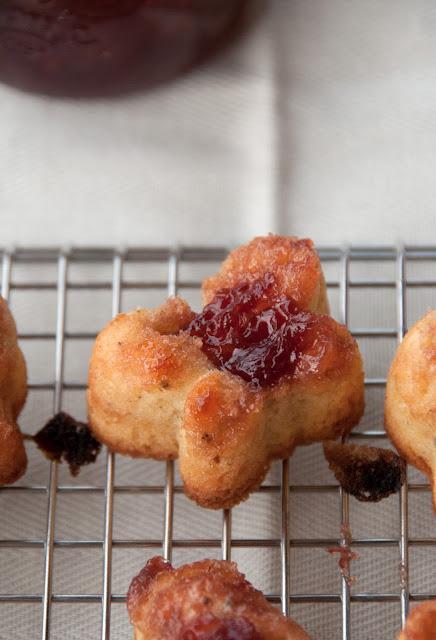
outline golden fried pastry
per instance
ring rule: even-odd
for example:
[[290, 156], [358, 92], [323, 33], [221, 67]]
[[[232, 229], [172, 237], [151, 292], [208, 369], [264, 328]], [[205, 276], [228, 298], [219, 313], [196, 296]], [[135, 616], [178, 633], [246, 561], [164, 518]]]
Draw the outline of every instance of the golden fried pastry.
[[[245, 248], [244, 261], [249, 267], [250, 281], [239, 282], [240, 273], [225, 289], [218, 289], [201, 313], [195, 316], [183, 300], [174, 297], [156, 310], [142, 309], [116, 317], [98, 336], [90, 363], [88, 401], [89, 423], [94, 435], [115, 451], [133, 456], [167, 459], [179, 458], [186, 493], [201, 505], [212, 508], [231, 507], [247, 497], [262, 481], [272, 460], [289, 457], [296, 445], [336, 438], [351, 430], [363, 413], [363, 375], [361, 359], [356, 343], [345, 327], [317, 311], [326, 308], [325, 286], [318, 258], [309, 241], [271, 237], [253, 242]], [[288, 274], [285, 294], [282, 288], [286, 270], [299, 272], [302, 263], [310, 265], [310, 293], [301, 291], [304, 274], [294, 278]], [[260, 259], [257, 247], [260, 242], [269, 261]], [[205, 298], [212, 294], [212, 280], [207, 280]], [[318, 312], [305, 310], [294, 298], [301, 300]], [[255, 261], [259, 261], [257, 279], [253, 279]], [[249, 247], [254, 247], [253, 259], [249, 259]], [[295, 266], [292, 259], [294, 249], [296, 253]], [[224, 273], [230, 273], [224, 262]]]
[[223, 561], [205, 560], [175, 569], [161, 558], [157, 557], [149, 561], [139, 575], [133, 579], [126, 599], [130, 618], [135, 630], [135, 640], [311, 640], [299, 625], [281, 615], [278, 609], [269, 604], [261, 592], [256, 590], [237, 569], [236, 564]]
[[409, 462], [428, 476], [433, 488], [433, 503], [436, 511], [436, 311], [430, 311], [411, 328], [398, 348], [388, 376], [385, 409], [385, 417], [386, 429], [390, 438], [402, 456]]
[[318, 313], [329, 314], [329, 309], [325, 281], [319, 258], [311, 240], [273, 235], [263, 237], [257, 237], [247, 244], [239, 247], [229, 254], [223, 264], [219, 273], [205, 280], [203, 286], [204, 304], [210, 303], [218, 291], [228, 288], [234, 288], [243, 283], [249, 283], [257, 280], [267, 273], [273, 273], [279, 288], [284, 296], [292, 298], [304, 309]]
[[26, 367], [23, 355], [18, 345], [15, 323], [6, 302], [0, 296], [0, 485], [11, 484], [20, 478], [26, 470], [27, 459], [22, 435], [17, 425], [16, 420], [25, 402], [27, 391], [27, 384]]
[[405, 627], [398, 637], [398, 640], [436, 640], [436, 600], [432, 600], [423, 603], [413, 608], [409, 614]]

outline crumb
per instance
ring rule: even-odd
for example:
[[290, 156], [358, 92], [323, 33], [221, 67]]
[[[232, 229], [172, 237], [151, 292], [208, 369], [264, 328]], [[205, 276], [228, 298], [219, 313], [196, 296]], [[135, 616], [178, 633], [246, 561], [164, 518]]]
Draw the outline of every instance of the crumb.
[[395, 453], [387, 449], [343, 443], [329, 442], [324, 445], [325, 456], [336, 478], [345, 491], [361, 501], [368, 502], [377, 502], [399, 491], [405, 480], [406, 468], [404, 461]]
[[60, 462], [63, 460], [69, 465], [70, 471], [73, 476], [77, 476], [82, 466], [95, 462], [102, 446], [92, 435], [87, 425], [76, 420], [64, 412], [60, 412], [53, 417], [33, 438], [39, 449], [43, 451], [47, 458], [51, 460]]

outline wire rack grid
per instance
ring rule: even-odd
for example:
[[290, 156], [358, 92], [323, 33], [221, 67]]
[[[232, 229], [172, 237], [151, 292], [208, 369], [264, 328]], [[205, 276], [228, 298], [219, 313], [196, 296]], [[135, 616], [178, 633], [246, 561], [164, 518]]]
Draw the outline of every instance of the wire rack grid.
[[[212, 552], [229, 561], [238, 550], [248, 550], [253, 558], [264, 548], [279, 551], [277, 591], [266, 594], [286, 614], [300, 612], [300, 618], [316, 638], [333, 638], [332, 632], [320, 617], [310, 629], [314, 606], [334, 605], [335, 637], [346, 640], [367, 638], [353, 622], [355, 605], [397, 604], [393, 628], [398, 629], [404, 622], [410, 602], [436, 597], [436, 593], [410, 589], [409, 548], [420, 547], [431, 549], [436, 543], [432, 530], [426, 537], [409, 537], [408, 501], [413, 494], [429, 494], [429, 488], [423, 477], [404, 486], [399, 497], [395, 496], [395, 509], [398, 525], [397, 534], [388, 536], [365, 535], [354, 537], [354, 546], [363, 551], [374, 548], [395, 550], [391, 560], [398, 587], [388, 591], [351, 589], [332, 562], [331, 570], [338, 588], [321, 593], [313, 589], [303, 593], [292, 587], [292, 578], [298, 564], [291, 551], [318, 549], [347, 542], [339, 532], [350, 523], [350, 498], [333, 482], [293, 482], [289, 474], [295, 466], [294, 459], [279, 464], [274, 482], [265, 483], [257, 492], [279, 502], [280, 516], [276, 536], [232, 535], [232, 511], [225, 510], [222, 515], [220, 536], [181, 538], [174, 534], [174, 501], [183, 491], [173, 462], [166, 463], [164, 482], [159, 484], [116, 484], [116, 455], [106, 453], [104, 483], [85, 484], [59, 481], [59, 464], [49, 463], [48, 483], [28, 483], [26, 479], [13, 486], [0, 488], [0, 499], [8, 496], [20, 511], [19, 496], [43, 496], [46, 523], [44, 535], [7, 538], [0, 532], [0, 573], [6, 585], [13, 584], [17, 565], [2, 564], [2, 555], [8, 550], [40, 549], [43, 562], [41, 591], [29, 593], [22, 589], [15, 593], [3, 592], [0, 581], [0, 620], [3, 606], [36, 605], [40, 613], [33, 620], [32, 632], [15, 633], [14, 638], [34, 637], [46, 640], [61, 637], [102, 638], [127, 637], [110, 630], [114, 604], [125, 603], [125, 593], [118, 593], [112, 588], [116, 572], [113, 565], [114, 549], [143, 549], [172, 561], [173, 550], [190, 550], [202, 558]], [[35, 303], [43, 292], [51, 292], [56, 299], [54, 332], [40, 326], [38, 331], [19, 332], [24, 351], [34, 341], [54, 342], [52, 380], [34, 379], [30, 366], [30, 394], [44, 391], [52, 395], [51, 411], [57, 412], [64, 408], [63, 395], [70, 390], [85, 396], [86, 380], [74, 382], [65, 379], [67, 344], [88, 340], [91, 344], [97, 332], [68, 330], [68, 297], [71, 292], [87, 292], [94, 296], [101, 290], [111, 295], [111, 312], [114, 316], [124, 308], [123, 299], [130, 289], [143, 293], [154, 289], [161, 296], [200, 291], [201, 279], [195, 276], [200, 265], [207, 274], [226, 254], [225, 248], [142, 248], [119, 251], [111, 249], [23, 249], [1, 252], [1, 292], [14, 309], [14, 296], [20, 292], [26, 296], [33, 292]], [[388, 339], [394, 344], [404, 336], [408, 322], [406, 304], [410, 290], [420, 301], [415, 312], [419, 316], [421, 307], [430, 306], [436, 285], [436, 275], [428, 277], [436, 266], [436, 247], [376, 248], [321, 248], [320, 255], [326, 270], [329, 293], [335, 300], [336, 315], [339, 320], [352, 325], [352, 332], [359, 341]], [[121, 539], [114, 535], [115, 496], [146, 495], [160, 496], [163, 513], [161, 538]], [[95, 493], [104, 498], [104, 526], [101, 538], [61, 539], [56, 533], [58, 497], [69, 494], [83, 498]], [[99, 552], [99, 566], [102, 573], [101, 590], [97, 593], [60, 592], [54, 583], [54, 554], [56, 549], [93, 549]], [[308, 500], [310, 495], [338, 497], [337, 535], [293, 535], [291, 529], [296, 513], [291, 504], [291, 495]], [[354, 295], [358, 291], [394, 295], [393, 323], [385, 326], [355, 326]], [[98, 624], [84, 634], [60, 635], [53, 626], [53, 607], [57, 605], [97, 605], [100, 611]], [[379, 417], [374, 425], [372, 415], [352, 437], [363, 441], [382, 440], [386, 437]], [[144, 274], [156, 263], [166, 270], [166, 279], [141, 278], [133, 280], [125, 277], [125, 271], [132, 263]], [[365, 382], [367, 391], [384, 389], [386, 375], [373, 375], [371, 365]], [[90, 277], [99, 264], [110, 270], [112, 277], [94, 280]], [[7, 520], [12, 502], [0, 502], [0, 523]], [[39, 279], [38, 269], [46, 264], [54, 275]], [[82, 275], [71, 280], [70, 271], [76, 267], [83, 267]], [[6, 622], [0, 626], [0, 639], [10, 637], [7, 627]], [[358, 320], [365, 319], [368, 306], [359, 307]], [[388, 638], [384, 631], [375, 630], [372, 638]], [[192, 265], [188, 275], [179, 275], [183, 265]], [[424, 267], [415, 271], [408, 277], [409, 264]], [[68, 620], [69, 607], [63, 609], [63, 619]], [[37, 313], [33, 306], [29, 314]]]

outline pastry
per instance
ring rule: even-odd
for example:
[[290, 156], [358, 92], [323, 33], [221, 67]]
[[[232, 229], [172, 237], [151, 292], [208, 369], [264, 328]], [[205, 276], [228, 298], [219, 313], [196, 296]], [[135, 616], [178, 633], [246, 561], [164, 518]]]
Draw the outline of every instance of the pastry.
[[225, 289], [233, 289], [244, 283], [250, 283], [258, 280], [260, 275], [270, 273], [274, 275], [278, 288], [284, 297], [292, 298], [299, 306], [306, 310], [322, 314], [329, 314], [329, 307], [324, 276], [319, 258], [311, 240], [273, 235], [258, 237], [246, 245], [241, 246], [232, 251], [223, 263], [218, 274], [205, 280], [203, 284], [203, 297], [205, 305], [210, 303], [218, 291]]
[[399, 346], [388, 376], [385, 409], [385, 422], [388, 435], [402, 456], [409, 462], [428, 476], [433, 489], [433, 503], [436, 510], [436, 311], [430, 311], [410, 329]]
[[133, 579], [126, 599], [130, 618], [135, 630], [135, 640], [311, 640], [299, 625], [283, 616], [278, 609], [268, 603], [263, 594], [255, 589], [238, 570], [234, 563], [214, 560], [205, 560], [175, 569], [161, 558], [157, 557], [149, 561], [139, 575]]
[[217, 277], [206, 280], [204, 287], [205, 307], [197, 316], [181, 298], [172, 298], [156, 310], [142, 309], [118, 316], [98, 335], [90, 363], [88, 399], [89, 425], [95, 436], [115, 451], [132, 456], [179, 460], [186, 493], [203, 506], [213, 508], [231, 507], [247, 497], [263, 480], [272, 460], [289, 457], [296, 445], [337, 438], [346, 433], [359, 421], [363, 411], [364, 395], [362, 363], [357, 344], [345, 327], [324, 314], [328, 308], [323, 275], [318, 257], [310, 241], [271, 236], [257, 239], [230, 255]]
[[27, 380], [26, 367], [23, 355], [18, 345], [16, 328], [14, 320], [4, 299], [0, 297], [0, 485], [11, 484], [17, 480], [24, 474], [27, 464], [27, 458], [22, 435], [16, 422], [26, 399], [27, 391]]
[[423, 603], [413, 608], [410, 612], [404, 628], [398, 637], [398, 640], [436, 640], [436, 600], [432, 600]]

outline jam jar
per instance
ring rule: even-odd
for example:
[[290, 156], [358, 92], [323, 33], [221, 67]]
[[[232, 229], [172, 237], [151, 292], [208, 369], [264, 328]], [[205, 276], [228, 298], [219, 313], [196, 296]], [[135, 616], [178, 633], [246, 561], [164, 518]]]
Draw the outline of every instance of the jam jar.
[[26, 90], [48, 94], [67, 95], [107, 95], [146, 88], [170, 79], [201, 61], [232, 37], [242, 22], [248, 0], [0, 0], [0, 80]]

